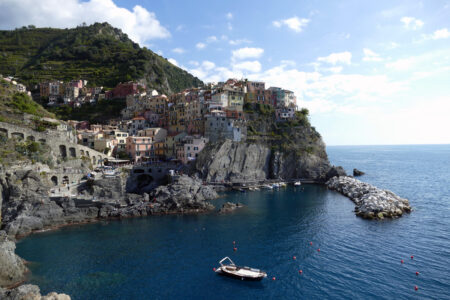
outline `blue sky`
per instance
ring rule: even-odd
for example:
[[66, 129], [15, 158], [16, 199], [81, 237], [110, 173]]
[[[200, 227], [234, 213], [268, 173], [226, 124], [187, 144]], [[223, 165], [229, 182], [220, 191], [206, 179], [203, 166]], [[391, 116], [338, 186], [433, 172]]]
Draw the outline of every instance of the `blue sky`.
[[[232, 77], [265, 80], [268, 86], [279, 86], [296, 91], [299, 106], [310, 108], [312, 123], [319, 131], [328, 145], [450, 143], [450, 1], [263, 1], [176, 1], [70, 0], [62, 1], [52, 0], [30, 1], [0, 0], [0, 28], [7, 29], [30, 24], [38, 26], [72, 27], [83, 22], [107, 21], [123, 30], [134, 40], [156, 52], [205, 81], [217, 81]], [[28, 9], [33, 4], [34, 10]]]

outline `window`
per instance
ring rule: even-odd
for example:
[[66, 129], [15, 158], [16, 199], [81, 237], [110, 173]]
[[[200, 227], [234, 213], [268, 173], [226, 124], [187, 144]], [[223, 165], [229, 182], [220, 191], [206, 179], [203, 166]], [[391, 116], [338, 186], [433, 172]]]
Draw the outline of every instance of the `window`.
[[194, 147], [194, 150], [198, 150], [198, 147]]

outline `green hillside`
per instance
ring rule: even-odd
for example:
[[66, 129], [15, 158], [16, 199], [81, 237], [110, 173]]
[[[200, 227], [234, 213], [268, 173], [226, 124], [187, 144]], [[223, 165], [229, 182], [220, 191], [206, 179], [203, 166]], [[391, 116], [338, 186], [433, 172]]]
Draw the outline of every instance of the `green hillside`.
[[107, 23], [94, 23], [96, 24], [70, 29], [36, 28], [31, 26], [11, 31], [0, 31], [0, 74], [7, 76], [11, 75], [19, 78], [29, 86], [45, 80], [59, 79], [66, 81], [74, 79], [87, 79], [90, 86], [96, 86], [114, 87], [117, 83], [133, 80], [141, 80], [150, 87], [167, 94], [173, 93], [189, 87], [196, 87], [203, 84], [200, 80], [187, 72], [173, 65], [164, 58], [145, 48], [131, 41], [121, 30], [114, 28]]

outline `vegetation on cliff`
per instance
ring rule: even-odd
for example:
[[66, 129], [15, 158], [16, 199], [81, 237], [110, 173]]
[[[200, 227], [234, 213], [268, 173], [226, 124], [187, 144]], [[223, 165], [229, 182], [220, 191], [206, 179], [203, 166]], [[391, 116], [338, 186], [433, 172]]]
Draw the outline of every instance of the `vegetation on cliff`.
[[27, 94], [18, 92], [14, 89], [13, 85], [6, 81], [2, 80], [0, 82], [0, 121], [4, 122], [15, 123], [21, 123], [22, 118], [24, 113], [28, 114], [33, 115], [37, 118], [46, 117], [51, 118], [55, 118], [54, 114], [50, 113], [40, 105], [31, 99]]
[[148, 49], [140, 46], [132, 41], [119, 29], [113, 27], [107, 23], [96, 23], [90, 26], [81, 26], [70, 29], [36, 28], [32, 26], [24, 27], [10, 31], [0, 31], [0, 74], [18, 77], [29, 86], [47, 80], [57, 79], [66, 81], [80, 78], [88, 80], [88, 84], [113, 88], [117, 83], [135, 80], [142, 80], [149, 87], [167, 94], [179, 91], [188, 87], [196, 87], [203, 84], [200, 80]]
[[111, 119], [121, 118], [120, 111], [126, 107], [126, 101], [123, 99], [113, 99], [111, 100], [100, 100], [94, 104], [84, 105], [80, 107], [72, 107], [68, 105], [65, 105], [57, 107], [49, 107], [48, 110], [55, 114], [59, 119], [66, 120], [77, 120], [81, 121], [86, 120], [92, 124], [96, 123], [105, 124]]
[[271, 146], [272, 150], [284, 153], [294, 153], [300, 156], [305, 153], [318, 155], [323, 158], [327, 157], [321, 140], [321, 136], [309, 122], [309, 111], [305, 108], [295, 112], [294, 118], [284, 121], [276, 121], [275, 112], [272, 106], [260, 104], [246, 104], [245, 111], [248, 119], [247, 128], [248, 135], [247, 142], [254, 142], [265, 143]]

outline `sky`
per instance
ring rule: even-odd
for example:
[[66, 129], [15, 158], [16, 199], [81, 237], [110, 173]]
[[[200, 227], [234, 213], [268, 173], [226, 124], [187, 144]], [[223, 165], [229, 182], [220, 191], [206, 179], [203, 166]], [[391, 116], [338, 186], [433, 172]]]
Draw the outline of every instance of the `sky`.
[[327, 145], [428, 144], [450, 144], [450, 0], [416, 1], [412, 0], [400, 1], [389, 0], [363, 1], [358, 0], [326, 1], [310, 0], [248, 1], [200, 1], [162, 0], [158, 1], [86, 0], [0, 0], [0, 29], [11, 29], [32, 24], [38, 27], [72, 28], [82, 23], [107, 22], [123, 30], [132, 40], [152, 50], [206, 82], [237, 78], [265, 81], [267, 86], [278, 86], [296, 92], [298, 106], [310, 109], [311, 122], [321, 134]]

